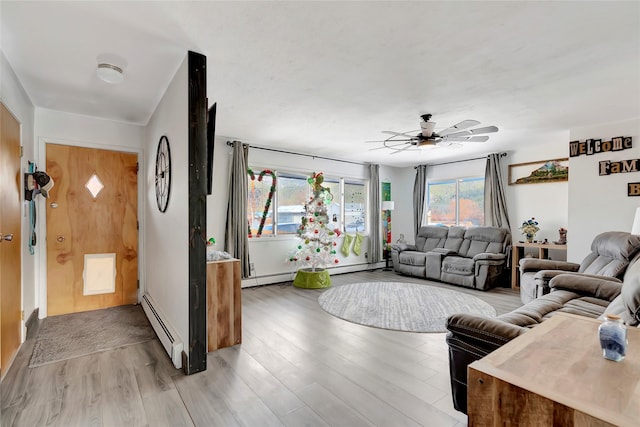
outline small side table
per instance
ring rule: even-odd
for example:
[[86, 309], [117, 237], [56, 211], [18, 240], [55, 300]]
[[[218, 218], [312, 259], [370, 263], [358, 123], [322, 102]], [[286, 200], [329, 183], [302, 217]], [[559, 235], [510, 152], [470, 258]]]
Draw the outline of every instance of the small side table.
[[392, 271], [393, 269], [391, 263], [391, 251], [389, 250], [385, 250], [383, 251], [383, 255], [385, 262], [385, 266], [383, 269], [383, 271]]
[[566, 253], [567, 249], [566, 245], [534, 243], [516, 242], [512, 244], [512, 289], [518, 289], [520, 284], [519, 260], [524, 256], [525, 249], [529, 248], [538, 249], [538, 259], [547, 259], [549, 250], [555, 250], [562, 251]]

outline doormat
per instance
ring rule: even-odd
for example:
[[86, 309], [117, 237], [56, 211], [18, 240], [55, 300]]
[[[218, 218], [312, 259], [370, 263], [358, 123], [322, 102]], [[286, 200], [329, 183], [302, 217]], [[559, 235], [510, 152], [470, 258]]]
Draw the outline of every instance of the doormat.
[[87, 355], [120, 347], [153, 340], [156, 336], [140, 305], [127, 305], [104, 309], [49, 317], [45, 318], [39, 329], [31, 358], [29, 364], [30, 368]]

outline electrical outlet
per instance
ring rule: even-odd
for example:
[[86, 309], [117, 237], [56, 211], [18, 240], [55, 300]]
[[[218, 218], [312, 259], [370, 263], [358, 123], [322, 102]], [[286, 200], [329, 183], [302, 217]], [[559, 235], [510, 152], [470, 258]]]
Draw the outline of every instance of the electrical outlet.
[[365, 254], [365, 259], [368, 259], [368, 252], [365, 252], [364, 256]]
[[255, 270], [255, 266], [254, 263], [250, 263], [250, 271], [252, 274]]

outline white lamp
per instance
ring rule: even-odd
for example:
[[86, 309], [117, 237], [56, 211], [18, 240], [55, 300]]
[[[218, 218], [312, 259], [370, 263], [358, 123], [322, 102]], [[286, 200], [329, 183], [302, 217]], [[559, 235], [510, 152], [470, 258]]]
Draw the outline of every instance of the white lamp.
[[639, 206], [636, 210], [634, 219], [632, 227], [631, 234], [636, 235], [640, 235], [640, 208]]
[[382, 210], [386, 210], [393, 211], [394, 209], [394, 201], [383, 201], [381, 205]]

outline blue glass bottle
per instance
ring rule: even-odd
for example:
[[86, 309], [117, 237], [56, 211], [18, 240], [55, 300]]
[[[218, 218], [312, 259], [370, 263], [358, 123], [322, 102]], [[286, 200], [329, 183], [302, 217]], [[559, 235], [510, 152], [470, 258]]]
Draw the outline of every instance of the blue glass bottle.
[[599, 327], [599, 337], [604, 359], [610, 360], [618, 362], [623, 360], [625, 356], [628, 342], [627, 339], [627, 327], [619, 316], [608, 314], [604, 319], [603, 323]]

